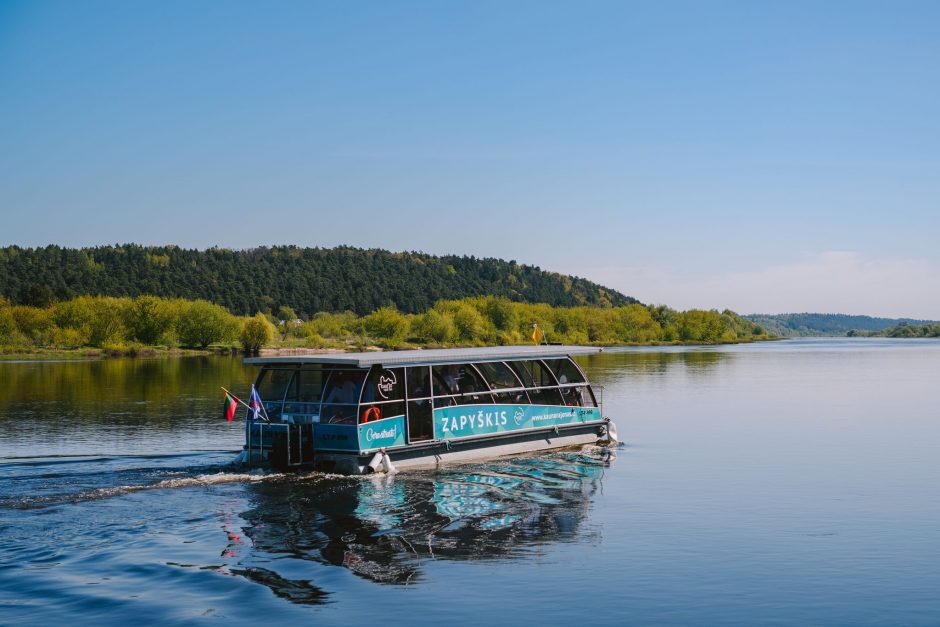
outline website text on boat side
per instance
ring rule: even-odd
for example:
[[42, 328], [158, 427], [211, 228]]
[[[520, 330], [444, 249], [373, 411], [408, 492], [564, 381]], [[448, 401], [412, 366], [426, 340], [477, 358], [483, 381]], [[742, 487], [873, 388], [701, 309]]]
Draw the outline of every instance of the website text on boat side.
[[571, 357], [601, 352], [599, 347], [540, 345], [453, 349], [417, 350], [247, 358], [244, 363], [261, 367], [254, 386], [261, 405], [246, 415], [246, 440], [241, 460], [250, 465], [269, 464], [280, 469], [303, 468], [357, 475], [395, 467], [433, 466], [443, 462], [505, 455], [605, 441], [616, 441], [616, 428], [603, 414], [601, 394]]

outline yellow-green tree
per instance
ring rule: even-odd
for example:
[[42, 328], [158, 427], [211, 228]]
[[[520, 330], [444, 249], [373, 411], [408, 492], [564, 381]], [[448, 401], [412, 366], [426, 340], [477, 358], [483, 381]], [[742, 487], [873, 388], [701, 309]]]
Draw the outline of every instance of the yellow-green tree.
[[71, 300], [56, 304], [53, 313], [53, 319], [58, 327], [65, 329], [72, 329], [78, 333], [82, 344], [100, 347], [106, 344], [123, 342], [125, 333], [123, 318], [124, 301], [118, 298], [99, 296], [80, 296]]
[[453, 318], [450, 314], [436, 309], [432, 309], [413, 318], [411, 328], [411, 333], [418, 341], [442, 344], [453, 342], [457, 334]]
[[27, 341], [36, 346], [46, 346], [52, 344], [55, 326], [52, 316], [51, 309], [29, 306], [14, 306], [10, 310], [19, 331]]
[[16, 322], [11, 312], [9, 307], [3, 306], [3, 302], [0, 302], [0, 345], [10, 342], [14, 334], [17, 330]]
[[363, 330], [368, 336], [390, 346], [398, 345], [403, 341], [409, 330], [409, 321], [407, 317], [391, 307], [383, 307], [366, 316], [361, 319]]
[[243, 321], [239, 339], [242, 347], [247, 352], [252, 353], [256, 353], [265, 345], [271, 342], [274, 336], [275, 331], [274, 327], [263, 314], [259, 313], [254, 316]]
[[124, 323], [127, 329], [128, 339], [140, 342], [147, 345], [153, 345], [165, 342], [176, 321], [177, 312], [172, 303], [157, 297], [145, 295], [134, 298], [124, 309]]
[[176, 327], [177, 335], [182, 346], [190, 347], [207, 348], [210, 344], [230, 341], [234, 336], [237, 329], [237, 321], [225, 308], [202, 300], [197, 300], [183, 305], [179, 312]]

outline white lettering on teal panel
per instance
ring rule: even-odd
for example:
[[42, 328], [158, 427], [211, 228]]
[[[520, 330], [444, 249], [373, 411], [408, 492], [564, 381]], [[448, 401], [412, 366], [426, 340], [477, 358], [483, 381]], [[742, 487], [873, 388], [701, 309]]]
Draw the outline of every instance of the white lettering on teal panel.
[[434, 429], [436, 439], [446, 439], [499, 433], [526, 429], [584, 423], [601, 420], [600, 409], [592, 407], [531, 406], [510, 406], [474, 405], [439, 408], [434, 410]]
[[358, 425], [358, 437], [360, 450], [367, 450], [405, 445], [405, 416], [397, 416]]

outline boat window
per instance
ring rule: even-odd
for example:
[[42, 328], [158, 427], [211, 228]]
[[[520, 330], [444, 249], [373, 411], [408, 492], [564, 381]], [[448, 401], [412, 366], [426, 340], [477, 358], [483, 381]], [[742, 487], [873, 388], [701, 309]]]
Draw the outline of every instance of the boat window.
[[445, 396], [459, 393], [457, 383], [457, 379], [459, 374], [457, 365], [448, 365], [444, 366], [435, 366], [432, 368], [433, 378], [433, 390], [434, 396]]
[[[409, 442], [421, 441], [428, 440], [433, 438], [433, 421], [431, 401], [427, 399], [411, 400], [407, 403], [408, 413], [407, 417], [408, 425], [408, 432]], [[423, 367], [422, 369], [429, 372], [429, 368]]]
[[[483, 362], [475, 365], [494, 391], [493, 395], [496, 402], [502, 404], [529, 404], [530, 400], [525, 391], [517, 389], [524, 387], [511, 368], [502, 362]], [[515, 388], [514, 392], [500, 392], [496, 390]]]
[[466, 405], [469, 404], [492, 403], [494, 402], [486, 383], [472, 365], [459, 365], [459, 375], [457, 381], [459, 392], [462, 395], [456, 398], [458, 404]]
[[561, 388], [561, 395], [565, 402], [569, 407], [582, 407], [586, 406], [590, 407], [594, 404], [589, 400], [591, 396], [587, 396], [587, 386], [579, 387]]
[[517, 365], [517, 369], [523, 369], [527, 371], [532, 382], [533, 387], [546, 386], [556, 386], [557, 382], [547, 367], [539, 360], [525, 360], [527, 361], [511, 362]]
[[288, 388], [283, 409], [283, 414], [288, 415], [300, 414], [315, 415], [319, 413], [321, 394], [324, 382], [329, 374], [329, 370], [300, 370], [295, 372], [292, 382]]
[[452, 394], [457, 394], [456, 373], [456, 366], [439, 367], [439, 366], [432, 369], [433, 389], [434, 396], [433, 407], [435, 408], [451, 406], [458, 404]]
[[363, 391], [361, 403], [372, 402], [395, 401], [404, 399], [404, 383], [403, 368], [386, 369], [376, 366], [370, 372]]
[[456, 405], [458, 404], [456, 398], [457, 397], [450, 396], [446, 397], [435, 397], [433, 401], [433, 407], [436, 408], [446, 407]]
[[287, 388], [294, 373], [294, 369], [263, 369], [260, 374], [255, 384], [255, 386], [262, 401], [275, 401], [279, 402], [283, 400]]
[[494, 392], [493, 395], [494, 399], [497, 404], [503, 404], [524, 405], [531, 404], [530, 398], [525, 390], [513, 390], [515, 391], [501, 392]]
[[357, 413], [358, 405], [354, 404], [324, 404], [321, 409], [320, 416], [320, 422], [327, 424], [348, 424], [355, 425], [357, 421]]
[[323, 384], [330, 371], [316, 370], [301, 370], [296, 373], [294, 380], [287, 398], [289, 400], [307, 403], [319, 403], [323, 389]]
[[523, 386], [507, 365], [501, 362], [485, 362], [476, 364], [478, 369], [492, 389], [518, 388]]
[[595, 407], [596, 403], [592, 394], [589, 386], [580, 386], [576, 387], [567, 387], [560, 390], [566, 405], [571, 406], [578, 406]]
[[334, 370], [328, 380], [324, 393], [323, 402], [331, 404], [358, 404], [364, 379], [367, 371], [361, 370]]
[[434, 390], [435, 396], [448, 395], [473, 395], [462, 399], [458, 399], [457, 403], [464, 404], [475, 402], [482, 402], [481, 395], [485, 393], [485, 397], [489, 399], [489, 388], [473, 367], [468, 364], [450, 364], [433, 367], [434, 383]]
[[545, 363], [552, 371], [558, 379], [559, 384], [584, 383], [585, 381], [584, 377], [575, 364], [569, 359], [557, 359], [555, 360], [547, 360]]
[[469, 364], [449, 364], [451, 365], [434, 366], [433, 370], [435, 381], [435, 395], [459, 394], [488, 391], [486, 385]]
[[405, 415], [405, 405], [404, 401], [394, 401], [388, 402], [364, 404], [359, 407], [359, 423], [362, 424], [392, 417]]
[[409, 400], [425, 398], [430, 398], [431, 394], [430, 377], [430, 367], [426, 366], [410, 367], [406, 369], [407, 387], [407, 395]]
[[557, 383], [554, 377], [547, 367], [539, 360], [528, 360], [524, 361], [509, 362], [509, 364], [525, 383], [527, 388], [531, 387], [528, 393], [532, 403], [542, 405], [564, 405], [565, 403], [557, 387]]
[[506, 362], [507, 364], [520, 379], [524, 387], [530, 388], [536, 386], [533, 380], [531, 372], [524, 366], [524, 362]]

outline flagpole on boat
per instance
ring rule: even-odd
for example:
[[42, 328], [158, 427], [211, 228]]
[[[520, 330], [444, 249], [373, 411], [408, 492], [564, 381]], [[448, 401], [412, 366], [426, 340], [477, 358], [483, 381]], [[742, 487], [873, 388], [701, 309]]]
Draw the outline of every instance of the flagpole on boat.
[[240, 404], [244, 406], [245, 408], [250, 410], [252, 408], [224, 387], [220, 386], [225, 393], [230, 396]]
[[252, 384], [252, 395], [257, 396], [259, 408], [260, 408], [264, 418], [265, 422], [271, 423], [269, 416], [267, 414], [266, 409], [263, 402], [260, 398], [260, 395], [258, 395], [256, 390], [254, 384]]

